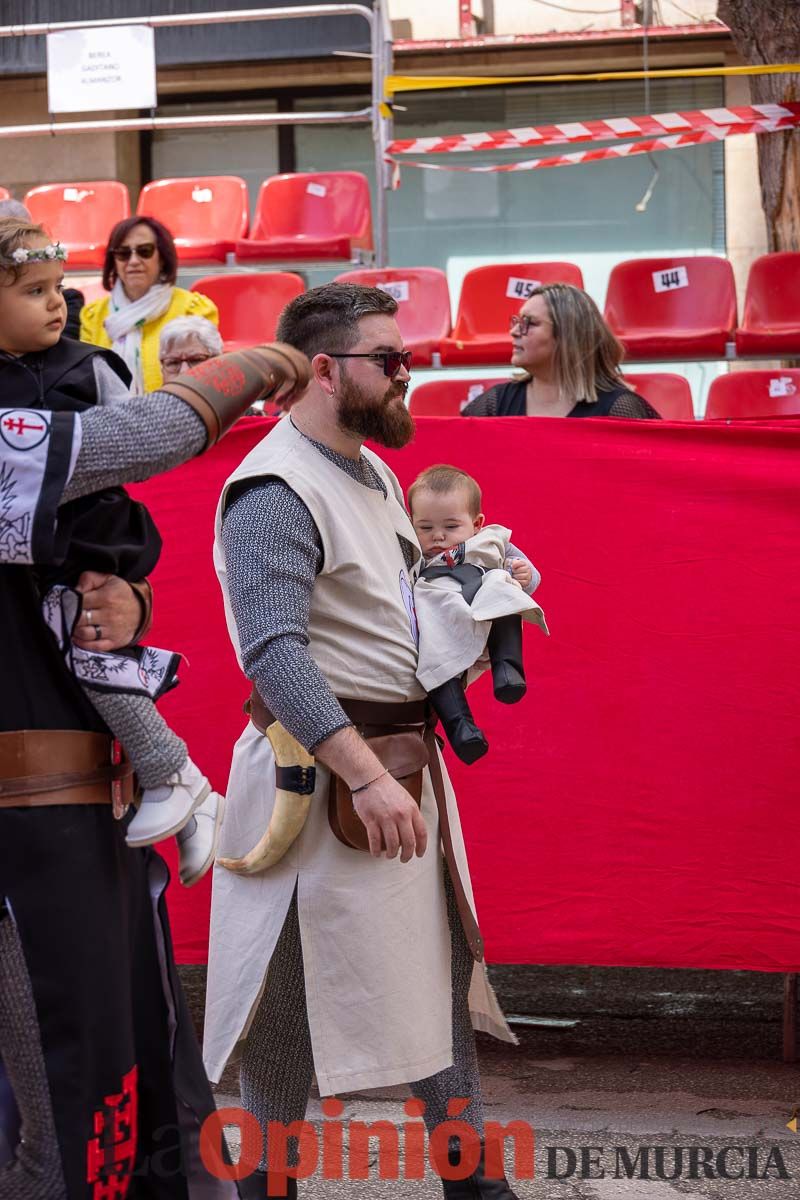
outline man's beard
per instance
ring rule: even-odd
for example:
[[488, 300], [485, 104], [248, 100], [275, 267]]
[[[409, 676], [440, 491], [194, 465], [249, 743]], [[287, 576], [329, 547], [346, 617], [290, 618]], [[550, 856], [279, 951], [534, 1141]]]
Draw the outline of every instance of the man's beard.
[[346, 432], [373, 441], [387, 448], [398, 449], [408, 444], [414, 436], [414, 423], [405, 403], [398, 403], [396, 398], [404, 396], [406, 389], [404, 384], [393, 383], [379, 399], [369, 398], [363, 390], [350, 379], [342, 378], [337, 396], [338, 402], [337, 415], [340, 428]]

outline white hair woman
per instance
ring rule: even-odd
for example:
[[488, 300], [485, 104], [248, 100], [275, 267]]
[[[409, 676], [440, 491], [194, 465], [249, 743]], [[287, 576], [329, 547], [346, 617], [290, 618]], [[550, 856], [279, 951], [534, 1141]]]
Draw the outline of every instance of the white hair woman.
[[574, 417], [608, 416], [635, 419], [658, 419], [659, 413], [627, 385], [619, 371], [624, 349], [610, 330], [594, 302], [583, 290], [567, 284], [554, 283], [537, 287], [511, 320], [512, 353], [511, 364], [524, 372], [508, 382], [492, 387], [468, 404], [461, 414], [465, 416], [531, 416]]
[[160, 333], [159, 356], [164, 382], [174, 381], [184, 372], [222, 353], [223, 349], [222, 337], [214, 324], [204, 317], [178, 317], [166, 324]]

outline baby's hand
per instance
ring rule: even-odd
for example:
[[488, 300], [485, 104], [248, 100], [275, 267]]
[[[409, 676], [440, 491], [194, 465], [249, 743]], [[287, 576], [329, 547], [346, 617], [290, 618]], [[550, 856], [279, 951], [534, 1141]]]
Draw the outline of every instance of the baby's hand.
[[506, 566], [511, 572], [512, 578], [525, 590], [530, 587], [532, 580], [532, 571], [531, 564], [525, 560], [520, 558], [506, 559]]

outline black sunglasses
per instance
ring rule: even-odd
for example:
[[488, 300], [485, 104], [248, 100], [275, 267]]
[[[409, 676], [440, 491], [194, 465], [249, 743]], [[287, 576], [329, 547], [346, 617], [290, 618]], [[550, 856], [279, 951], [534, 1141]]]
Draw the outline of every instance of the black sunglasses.
[[144, 243], [134, 247], [128, 246], [123, 246], [113, 250], [112, 253], [115, 259], [123, 261], [129, 260], [134, 252], [141, 260], [148, 260], [153, 257], [156, 252], [157, 246], [153, 243]]
[[403, 351], [375, 352], [348, 354], [330, 354], [329, 357], [340, 358], [366, 358], [382, 362], [384, 375], [391, 380], [399, 371], [402, 366], [408, 373], [411, 369], [412, 351], [405, 350]]

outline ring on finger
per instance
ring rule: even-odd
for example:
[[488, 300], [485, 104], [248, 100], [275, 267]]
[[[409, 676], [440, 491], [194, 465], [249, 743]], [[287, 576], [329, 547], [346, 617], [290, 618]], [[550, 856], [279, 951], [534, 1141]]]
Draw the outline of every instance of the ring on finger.
[[96, 640], [98, 641], [102, 639], [102, 630], [100, 625], [95, 624], [93, 627], [94, 628]]

